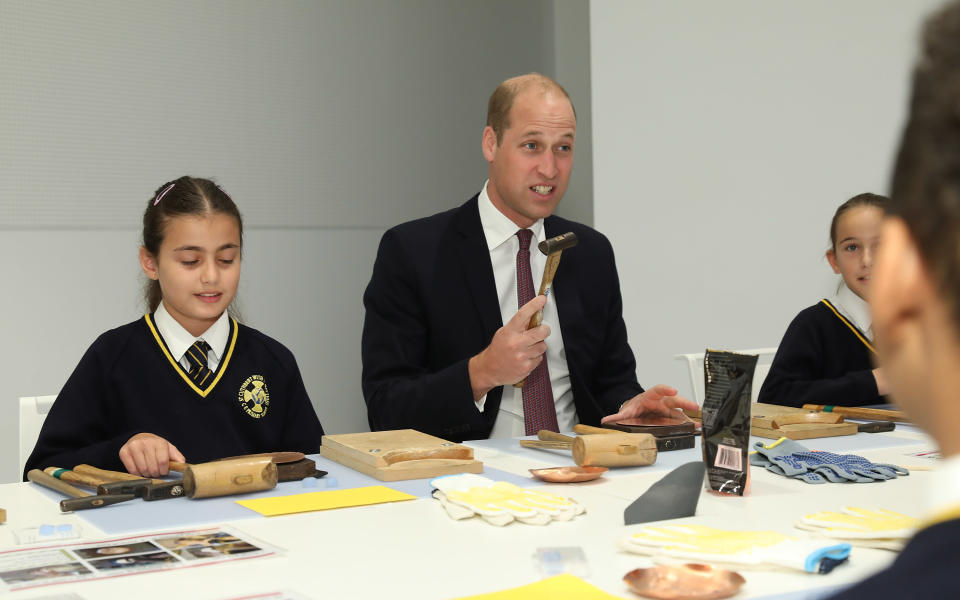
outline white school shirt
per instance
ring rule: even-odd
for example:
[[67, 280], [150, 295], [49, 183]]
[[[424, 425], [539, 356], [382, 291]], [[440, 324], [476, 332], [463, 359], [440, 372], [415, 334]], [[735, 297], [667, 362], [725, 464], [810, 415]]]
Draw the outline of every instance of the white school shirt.
[[[516, 234], [520, 228], [494, 206], [487, 193], [487, 182], [480, 193], [478, 200], [480, 218], [491, 259], [503, 324], [507, 323], [518, 311], [516, 267], [516, 256], [519, 250], [519, 240]], [[554, 294], [549, 294], [543, 313], [543, 323], [549, 326], [551, 333], [545, 341], [547, 346], [546, 357], [560, 431], [570, 431], [577, 422], [576, 411]], [[490, 437], [520, 437], [525, 435], [522, 388], [505, 385], [498, 413]], [[533, 233], [530, 249], [530, 266], [535, 292], [538, 291], [545, 265], [546, 258], [535, 246], [546, 239], [543, 222], [541, 218], [529, 228]], [[484, 411], [486, 395], [475, 402], [479, 411]]]
[[862, 332], [863, 332], [869, 341], [873, 342], [872, 321], [872, 317], [868, 303], [853, 292], [845, 283], [841, 281], [840, 287], [837, 292], [830, 300], [840, 313], [849, 320]]
[[208, 367], [211, 371], [215, 371], [226, 348], [230, 330], [229, 317], [226, 310], [217, 321], [199, 336], [193, 336], [178, 322], [170, 315], [161, 301], [154, 315], [154, 321], [157, 328], [173, 357], [189, 372], [190, 366], [189, 360], [185, 356], [187, 350], [198, 340], [204, 340], [211, 348], [208, 354]]

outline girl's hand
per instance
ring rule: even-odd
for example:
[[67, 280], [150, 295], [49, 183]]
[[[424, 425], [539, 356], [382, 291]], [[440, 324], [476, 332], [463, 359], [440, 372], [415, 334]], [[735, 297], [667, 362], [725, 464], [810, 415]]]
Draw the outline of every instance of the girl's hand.
[[131, 437], [120, 449], [119, 456], [129, 473], [143, 477], [156, 477], [169, 473], [169, 461], [186, 462], [184, 457], [176, 447], [165, 439], [152, 433], [140, 433]]
[[873, 375], [874, 375], [879, 395], [889, 395], [889, 387], [883, 374], [881, 368], [878, 367], [872, 371]]

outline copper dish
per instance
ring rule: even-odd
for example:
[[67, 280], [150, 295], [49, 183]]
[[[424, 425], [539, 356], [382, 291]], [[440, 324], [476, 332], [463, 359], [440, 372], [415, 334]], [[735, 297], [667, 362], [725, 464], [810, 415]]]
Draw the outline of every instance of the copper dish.
[[589, 481], [600, 477], [609, 469], [605, 467], [587, 466], [580, 467], [578, 466], [566, 466], [553, 468], [531, 469], [529, 470], [534, 477], [544, 481], [556, 483], [565, 483]]
[[694, 563], [679, 565], [660, 565], [644, 569], [635, 569], [624, 576], [624, 580], [633, 592], [644, 597], [662, 600], [710, 600], [727, 598], [737, 593], [746, 580], [739, 573], [705, 564]]

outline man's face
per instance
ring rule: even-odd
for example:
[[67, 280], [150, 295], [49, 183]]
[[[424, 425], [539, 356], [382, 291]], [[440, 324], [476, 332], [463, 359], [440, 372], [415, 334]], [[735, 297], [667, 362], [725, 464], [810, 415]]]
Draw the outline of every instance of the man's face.
[[482, 142], [484, 155], [490, 164], [488, 194], [494, 206], [521, 228], [529, 227], [537, 220], [551, 215], [565, 193], [572, 169], [576, 122], [571, 103], [563, 95], [538, 89], [521, 92], [515, 99], [509, 115], [510, 127], [504, 132], [499, 145], [491, 127], [485, 128]]
[[870, 303], [879, 362], [898, 405], [910, 414], [917, 424], [929, 431], [931, 424], [925, 421], [934, 413], [923, 410], [932, 393], [929, 373], [930, 345], [925, 339], [925, 332], [930, 328], [924, 326], [922, 316], [929, 311], [930, 286], [927, 284], [919, 252], [902, 220], [895, 218], [887, 218], [882, 229], [882, 239], [873, 273]]

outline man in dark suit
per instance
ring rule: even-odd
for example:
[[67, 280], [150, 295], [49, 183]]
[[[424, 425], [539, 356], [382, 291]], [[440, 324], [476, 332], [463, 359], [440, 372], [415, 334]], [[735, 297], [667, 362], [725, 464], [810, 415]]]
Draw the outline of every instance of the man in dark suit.
[[[536, 73], [504, 81], [490, 98], [481, 149], [489, 165], [489, 180], [480, 192], [458, 208], [394, 227], [383, 235], [371, 279], [364, 296], [366, 312], [362, 341], [363, 387], [371, 430], [412, 428], [452, 440], [531, 434], [539, 429], [570, 430], [576, 422], [598, 425], [603, 420], [630, 418], [646, 412], [660, 413], [697, 406], [666, 385], [644, 391], [636, 380], [634, 355], [628, 345], [613, 251], [605, 236], [586, 226], [551, 215], [565, 192], [573, 164], [576, 118], [569, 96], [555, 81]], [[577, 234], [579, 245], [563, 253], [551, 295], [534, 297], [533, 282], [539, 282], [546, 258], [534, 249], [537, 242], [568, 232]], [[527, 330], [531, 316], [542, 310], [544, 324]], [[525, 379], [522, 389], [510, 385]]]
[[895, 401], [937, 442], [944, 460], [922, 496], [927, 506], [921, 527], [890, 568], [841, 593], [837, 598], [854, 599], [960, 598], [960, 578], [956, 575], [960, 559], [960, 434], [960, 404], [956, 395], [960, 385], [960, 174], [960, 2], [952, 1], [927, 22], [920, 59], [915, 67], [911, 110], [896, 163], [892, 186], [890, 217], [885, 224], [872, 282], [871, 301], [876, 346]]

